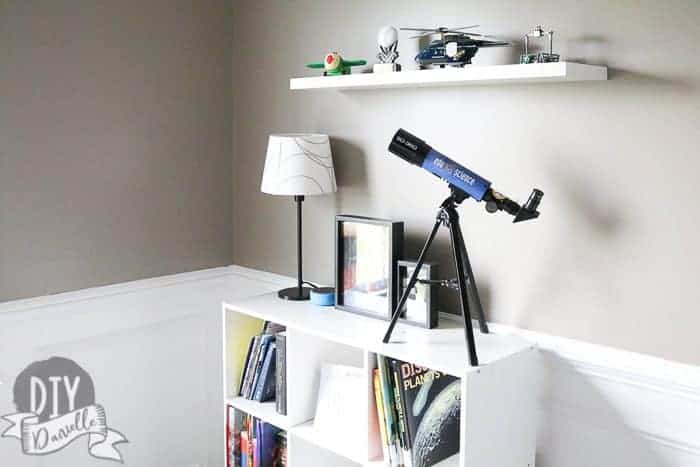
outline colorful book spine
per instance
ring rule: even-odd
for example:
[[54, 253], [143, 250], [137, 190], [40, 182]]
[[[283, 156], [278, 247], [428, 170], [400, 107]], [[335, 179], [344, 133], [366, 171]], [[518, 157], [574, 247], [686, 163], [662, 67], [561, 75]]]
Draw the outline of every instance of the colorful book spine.
[[246, 364], [246, 368], [245, 372], [246, 374], [242, 390], [240, 395], [247, 398], [254, 375], [253, 366], [257, 360], [260, 350], [260, 342], [261, 336], [257, 335], [253, 337], [253, 347], [249, 358]]
[[262, 466], [262, 430], [264, 423], [260, 420], [256, 419], [255, 424], [255, 437], [254, 466], [257, 467]]
[[378, 356], [378, 367], [381, 384], [381, 389], [387, 429], [387, 435], [389, 442], [389, 446], [392, 452], [392, 459], [395, 461], [393, 465], [399, 467], [404, 467], [403, 456], [398, 435], [398, 430], [395, 413], [395, 405], [393, 401], [393, 396], [390, 382], [391, 378], [386, 362], [386, 359], [382, 356]]
[[391, 370], [393, 386], [394, 400], [398, 418], [397, 422], [399, 430], [399, 434], [404, 456], [404, 460], [406, 467], [412, 467], [412, 455], [407, 426], [406, 418], [406, 414], [404, 402], [402, 395], [402, 389], [400, 383], [401, 380], [399, 376], [399, 363], [395, 360], [391, 360]]
[[276, 339], [276, 356], [275, 379], [276, 388], [275, 389], [276, 410], [279, 414], [286, 415], [287, 413], [287, 399], [286, 376], [286, 333], [278, 333]]
[[270, 344], [266, 353], [259, 380], [255, 390], [253, 399], [260, 402], [265, 402], [272, 399], [275, 395], [275, 380], [276, 352], [276, 342], [272, 341]]
[[387, 435], [387, 430], [384, 410], [381, 391], [381, 384], [378, 369], [373, 369], [373, 383], [375, 398], [378, 422], [380, 433], [384, 459], [385, 463], [389, 463], [389, 465], [393, 465], [393, 460], [392, 462], [389, 446], [389, 441]]
[[240, 435], [240, 452], [241, 454], [240, 459], [241, 459], [240, 463], [240, 467], [248, 467], [248, 458], [249, 446], [248, 431], [242, 431]]
[[254, 375], [252, 383], [250, 388], [246, 396], [247, 399], [252, 399], [258, 383], [267, 351], [271, 342], [276, 336], [270, 335], [262, 335], [260, 339], [260, 351], [257, 357], [257, 359], [252, 368], [254, 368]]
[[248, 365], [254, 345], [255, 337], [251, 337], [246, 355], [243, 366], [243, 371], [242, 371], [238, 390], [237, 392], [239, 396], [243, 396], [243, 388], [245, 380], [247, 373]]

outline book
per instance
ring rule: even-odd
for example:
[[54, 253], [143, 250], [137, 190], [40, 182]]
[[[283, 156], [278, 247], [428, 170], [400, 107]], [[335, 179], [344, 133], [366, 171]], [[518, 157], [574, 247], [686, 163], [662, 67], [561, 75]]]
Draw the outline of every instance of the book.
[[244, 415], [240, 424], [240, 432], [235, 433], [238, 440], [237, 450], [242, 456], [231, 466], [240, 467], [286, 467], [286, 433], [278, 428], [250, 415]]
[[413, 463], [412, 461], [411, 448], [406, 422], [405, 409], [402, 396], [402, 389], [400, 388], [399, 367], [399, 362], [396, 360], [391, 360], [390, 365], [390, 373], [393, 390], [394, 400], [396, 408], [398, 432], [404, 456], [404, 463], [406, 467], [412, 467]]
[[260, 344], [261, 336], [257, 335], [253, 337], [253, 346], [247, 362], [246, 363], [246, 368], [245, 372], [246, 374], [242, 390], [240, 395], [243, 397], [247, 397], [254, 375], [253, 365], [257, 360], [260, 349]]
[[395, 407], [392, 388], [391, 390], [390, 376], [386, 362], [386, 360], [383, 356], [377, 355], [378, 370], [380, 379], [383, 402], [385, 421], [387, 429], [387, 436], [389, 443], [389, 448], [392, 453], [393, 466], [404, 466], [403, 455], [398, 434], [398, 428], [396, 422]]
[[243, 395], [243, 387], [247, 372], [248, 367], [248, 363], [250, 359], [253, 349], [255, 341], [255, 335], [250, 340], [247, 352], [245, 358], [241, 375], [238, 392], [238, 395], [241, 396]]
[[262, 368], [264, 361], [265, 356], [271, 341], [275, 339], [275, 335], [266, 334], [260, 335], [260, 350], [252, 367], [254, 374], [251, 384], [251, 386], [248, 390], [246, 397], [248, 399], [252, 399]]
[[227, 404], [226, 409], [226, 426], [225, 433], [227, 445], [226, 446], [227, 451], [226, 462], [226, 467], [230, 467], [235, 464], [233, 462], [236, 449], [235, 439], [234, 418], [233, 407]]
[[259, 429], [257, 437], [259, 461], [260, 467], [274, 467], [274, 464], [277, 447], [278, 438], [277, 435], [279, 429], [270, 424], [259, 421]]
[[260, 402], [265, 402], [275, 397], [275, 377], [276, 355], [276, 342], [272, 341], [269, 346], [265, 355], [265, 359], [263, 363], [261, 373], [254, 392], [253, 399]]
[[263, 327], [262, 335], [263, 334], [277, 334], [286, 330], [286, 327], [283, 325], [269, 321], [265, 321]]
[[373, 384], [377, 414], [377, 418], [382, 446], [384, 461], [390, 465], [393, 465], [389, 447], [389, 443], [387, 435], [387, 430], [381, 391], [381, 383], [379, 377], [379, 373], [378, 369], [373, 369]]
[[287, 439], [286, 432], [279, 430], [277, 434], [275, 453], [273, 458], [272, 465], [274, 467], [287, 467]]
[[[340, 449], [346, 446], [359, 446], [367, 442], [367, 382], [365, 370], [359, 367], [323, 362], [321, 368], [317, 397], [316, 408], [313, 419], [313, 427], [318, 444], [331, 446]], [[342, 436], [337, 435], [342, 432]]]
[[250, 449], [251, 453], [250, 457], [252, 458], [252, 467], [259, 467], [258, 446], [258, 441], [255, 437], [251, 441], [251, 445]]
[[240, 467], [248, 467], [248, 459], [249, 445], [248, 432], [243, 430], [240, 434]]
[[398, 388], [397, 393], [401, 399], [408, 438], [410, 445], [413, 465], [429, 467], [459, 452], [459, 431], [461, 403], [461, 383], [459, 379], [450, 375], [397, 360], [395, 364], [397, 371]]
[[260, 420], [256, 419], [254, 423], [255, 441], [254, 462], [254, 466], [258, 467], [262, 465], [262, 427], [265, 423]]
[[286, 398], [287, 400], [286, 387], [286, 333], [282, 332], [277, 334], [276, 339], [276, 355], [275, 378], [275, 389], [276, 411], [283, 415], [287, 415]]

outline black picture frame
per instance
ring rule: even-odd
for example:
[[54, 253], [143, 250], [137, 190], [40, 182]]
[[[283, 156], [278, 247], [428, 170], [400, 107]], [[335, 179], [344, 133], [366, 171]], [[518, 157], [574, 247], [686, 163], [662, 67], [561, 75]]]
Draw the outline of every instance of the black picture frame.
[[[399, 318], [399, 322], [429, 329], [437, 327], [439, 323], [438, 290], [439, 284], [429, 281], [437, 281], [439, 273], [438, 263], [432, 262], [424, 262], [418, 278], [418, 282], [413, 289], [421, 289], [421, 295], [424, 300], [418, 301], [409, 295], [407, 302]], [[403, 293], [405, 285], [416, 266], [417, 262], [413, 260], [399, 260], [397, 263], [397, 303]], [[406, 310], [409, 306], [413, 308], [411, 316], [406, 316]], [[421, 283], [421, 280], [430, 282], [426, 282]]]
[[[396, 277], [397, 270], [396, 263], [403, 256], [404, 222], [353, 215], [337, 215], [335, 219], [335, 307], [340, 310], [389, 321], [398, 299], [398, 291]], [[370, 263], [371, 268], [379, 269], [387, 276], [383, 278], [386, 282], [380, 292], [372, 297], [370, 292], [357, 292], [356, 286], [348, 290], [352, 278], [348, 277], [352, 271], [348, 268], [356, 267], [358, 261], [376, 261], [375, 265]], [[378, 235], [379, 230], [386, 230], [381, 234], [387, 236], [382, 238], [383, 246], [381, 254], [368, 255], [363, 252], [354, 251], [354, 261], [350, 256], [353, 251], [350, 241], [352, 237], [346, 231], [350, 224], [354, 224], [357, 231], [363, 225], [362, 230]], [[354, 300], [353, 297], [364, 297], [372, 300], [372, 306], [360, 303], [363, 300]], [[372, 242], [372, 246], [376, 248], [376, 242]], [[355, 240], [355, 245], [361, 242]], [[385, 296], [380, 293], [385, 290]]]

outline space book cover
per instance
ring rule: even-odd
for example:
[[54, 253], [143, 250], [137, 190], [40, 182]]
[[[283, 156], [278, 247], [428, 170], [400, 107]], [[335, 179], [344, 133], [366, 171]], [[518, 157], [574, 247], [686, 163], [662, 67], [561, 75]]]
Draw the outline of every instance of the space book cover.
[[459, 453], [460, 439], [461, 382], [459, 378], [437, 371], [417, 366], [413, 364], [396, 360], [401, 395], [413, 461], [413, 467], [428, 467]]

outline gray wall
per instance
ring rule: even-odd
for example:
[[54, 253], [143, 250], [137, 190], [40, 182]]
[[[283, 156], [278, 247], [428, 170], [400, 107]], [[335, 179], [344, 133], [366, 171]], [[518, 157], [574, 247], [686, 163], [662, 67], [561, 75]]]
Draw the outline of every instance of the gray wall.
[[232, 172], [231, 87], [232, 5], [227, 0], [178, 1], [0, 0], [0, 301], [231, 263], [232, 253]]
[[[268, 133], [279, 131], [316, 131], [331, 134], [340, 190], [335, 196], [309, 199], [305, 204], [306, 276], [333, 283], [333, 216], [339, 212], [392, 218], [406, 222], [409, 256], [415, 257], [447, 189], [434, 178], [386, 153], [387, 141], [398, 127], [409, 129], [442, 151], [489, 178], [505, 193], [523, 199], [533, 185], [545, 190], [540, 221], [513, 226], [505, 215], [485, 215], [483, 207], [467, 201], [461, 209], [463, 227], [491, 320], [697, 364], [700, 360], [697, 331], [700, 326], [698, 274], [700, 270], [698, 154], [700, 105], [699, 4], [696, 0], [663, 2], [643, 1], [535, 1], [479, 2], [473, 1], [387, 2], [239, 1], [235, 20], [234, 78], [235, 126], [234, 262], [286, 274], [295, 274], [294, 212], [291, 201], [258, 192]], [[338, 50], [349, 58], [374, 58], [376, 30], [385, 23], [400, 26], [463, 25], [479, 23], [484, 31], [514, 40], [538, 22], [557, 30], [555, 47], [569, 60], [609, 65], [611, 81], [574, 84], [518, 85], [339, 92], [289, 92], [288, 77], [315, 74], [303, 67], [304, 62], [320, 59], [327, 50]], [[475, 63], [503, 63], [515, 60], [518, 49], [481, 51]], [[400, 62], [411, 66], [417, 45], [402, 36]], [[435, 259], [447, 265], [447, 239], [442, 237]]]

